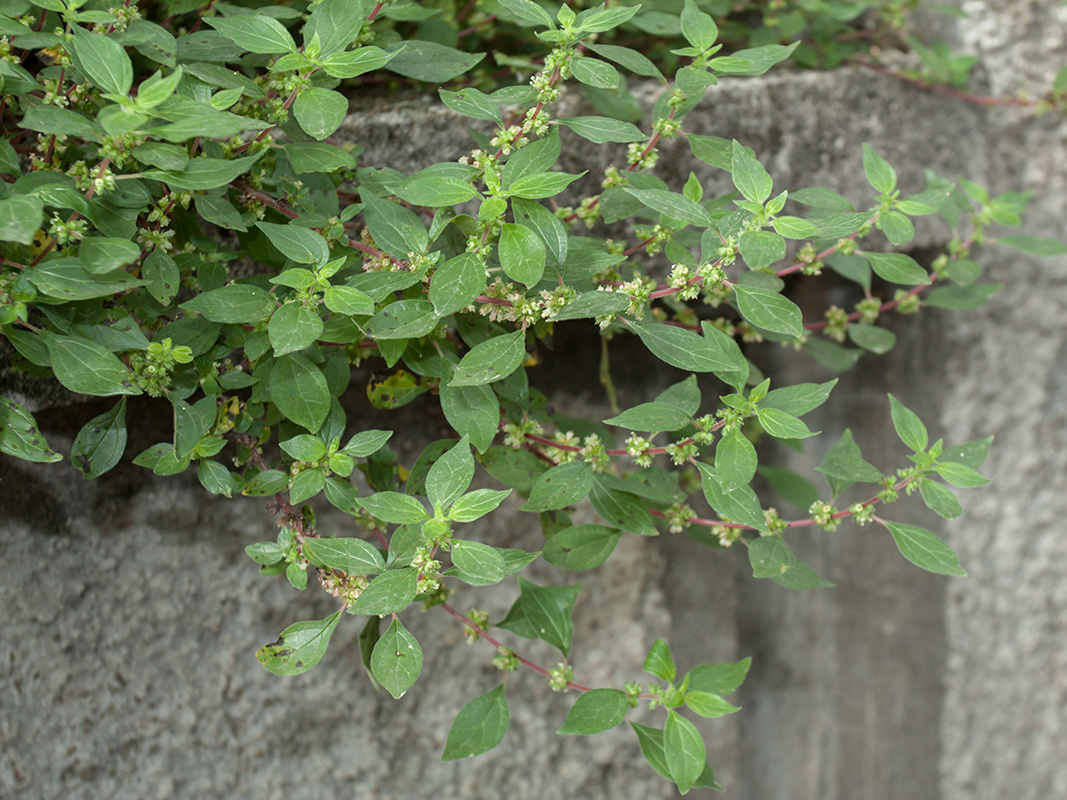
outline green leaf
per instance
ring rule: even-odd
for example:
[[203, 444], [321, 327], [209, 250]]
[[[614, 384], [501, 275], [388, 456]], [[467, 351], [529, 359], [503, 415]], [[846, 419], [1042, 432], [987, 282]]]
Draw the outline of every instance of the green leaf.
[[629, 707], [625, 693], [618, 689], [593, 689], [580, 696], [571, 708], [565, 722], [555, 733], [563, 735], [570, 734], [592, 735], [612, 729], [623, 721]]
[[558, 128], [552, 127], [543, 137], [521, 148], [509, 157], [501, 176], [501, 184], [504, 189], [508, 189], [516, 181], [522, 178], [548, 173], [556, 163], [561, 152], [561, 143]]
[[473, 521], [493, 511], [511, 494], [511, 490], [503, 490], [477, 489], [458, 498], [452, 505], [449, 511], [448, 519], [463, 523]]
[[943, 462], [955, 462], [976, 469], [980, 467], [986, 459], [989, 448], [993, 440], [993, 435], [987, 437], [943, 450], [940, 457]]
[[897, 176], [895, 171], [889, 163], [875, 152], [868, 144], [863, 143], [863, 161], [864, 169], [868, 182], [879, 194], [890, 195], [897, 186]]
[[543, 25], [550, 29], [555, 29], [555, 23], [549, 14], [540, 6], [531, 0], [498, 0], [498, 4], [506, 9], [520, 19], [538, 25]]
[[[86, 139], [93, 142], [99, 142], [101, 138], [100, 130], [90, 119], [77, 112], [50, 105], [42, 105], [28, 109], [22, 119], [20, 127], [52, 135], [62, 135]], [[21, 170], [16, 169], [11, 175], [21, 175]]]
[[358, 637], [361, 659], [365, 670], [373, 686], [377, 687], [377, 681], [374, 677], [371, 665], [371, 659], [373, 655], [373, 649], [380, 637], [380, 618], [373, 616], [368, 618]]
[[693, 0], [686, 0], [680, 18], [682, 33], [686, 40], [697, 50], [706, 51], [713, 46], [718, 35], [718, 27], [710, 15], [703, 12]]
[[620, 313], [629, 307], [629, 298], [621, 293], [594, 291], [581, 295], [574, 301], [565, 306], [562, 310], [552, 316], [552, 321], [592, 318], [603, 315]]
[[41, 225], [43, 218], [43, 201], [37, 196], [21, 195], [0, 200], [0, 241], [15, 242], [26, 245], [32, 244], [34, 236]]
[[786, 254], [786, 242], [780, 235], [767, 231], [747, 231], [741, 235], [739, 242], [740, 252], [748, 267], [753, 270], [760, 269], [781, 260]]
[[368, 0], [325, 0], [315, 6], [302, 31], [304, 42], [309, 44], [317, 35], [319, 39], [320, 55], [325, 56], [344, 49], [356, 40], [371, 9]]
[[934, 465], [935, 469], [941, 477], [953, 485], [962, 488], [971, 488], [984, 485], [991, 482], [974, 469], [964, 464], [950, 461], [943, 461]]
[[284, 149], [289, 156], [290, 164], [295, 172], [300, 173], [324, 172], [330, 173], [340, 169], [355, 169], [356, 161], [352, 153], [334, 145], [316, 142], [298, 142], [284, 145]]
[[681, 410], [686, 414], [691, 416], [696, 415], [699, 410], [701, 402], [701, 392], [695, 375], [691, 375], [685, 379], [669, 387], [658, 395], [653, 402], [671, 405]]
[[1016, 236], [998, 237], [995, 241], [1026, 252], [1042, 256], [1053, 256], [1067, 254], [1067, 243], [1058, 240], [1048, 239], [1027, 235], [1014, 235]]
[[429, 469], [425, 481], [426, 493], [431, 503], [436, 507], [446, 508], [467, 490], [473, 478], [475, 466], [469, 443], [466, 438], [462, 438], [457, 444], [438, 458]]
[[397, 56], [386, 65], [389, 70], [400, 75], [418, 80], [439, 83], [445, 83], [468, 71], [483, 60], [486, 53], [469, 53], [435, 42], [423, 40], [408, 40], [397, 45], [390, 46], [386, 52], [394, 52], [398, 47], [402, 48]]
[[764, 408], [775, 408], [797, 417], [801, 416], [822, 405], [826, 400], [839, 379], [834, 379], [821, 384], [809, 383], [803, 383], [771, 390], [760, 402], [760, 406]]
[[378, 549], [369, 543], [360, 539], [347, 537], [329, 538], [309, 538], [303, 542], [303, 553], [314, 563], [338, 570], [352, 576], [368, 575], [382, 572], [385, 568], [385, 563]]
[[377, 47], [365, 45], [354, 51], [332, 54], [322, 59], [323, 71], [335, 78], [349, 79], [381, 68], [395, 58], [399, 51], [387, 52]]
[[525, 331], [521, 329], [508, 334], [498, 335], [475, 346], [461, 359], [454, 369], [453, 377], [448, 385], [454, 387], [482, 385], [494, 382], [505, 378], [518, 369], [525, 357]]
[[394, 193], [402, 199], [414, 205], [432, 208], [456, 205], [481, 196], [469, 183], [457, 178], [446, 176], [428, 176], [430, 177], [415, 178], [404, 182], [397, 187]]
[[[53, 463], [61, 460], [62, 456], [49, 446], [30, 412], [15, 402], [4, 397], [0, 397], [0, 452], [27, 461], [46, 463]], [[77, 459], [78, 454], [76, 448], [72, 453], [72, 460], [80, 470], [83, 466]]]
[[352, 613], [378, 616], [399, 612], [412, 603], [416, 595], [417, 583], [417, 570], [411, 567], [405, 567], [384, 572], [375, 577], [350, 607]]
[[[787, 46], [777, 45], [769, 45], [736, 51], [731, 57], [737, 61], [730, 66], [722, 67], [715, 67], [717, 71], [724, 74], [754, 76], [762, 75], [776, 64], [787, 59], [800, 44], [799, 40]], [[748, 62], [747, 66], [742, 62]]]
[[592, 569], [602, 563], [610, 556], [621, 536], [620, 530], [601, 525], [587, 524], [568, 527], [555, 534], [546, 542], [543, 552], [544, 559], [554, 565], [577, 571]]
[[394, 618], [390, 627], [375, 644], [371, 658], [371, 668], [375, 678], [395, 699], [399, 699], [414, 685], [421, 671], [423, 660], [422, 650], [416, 639], [401, 623], [399, 619]]
[[669, 683], [674, 681], [677, 674], [674, 660], [669, 647], [664, 640], [656, 639], [650, 648], [642, 667], [647, 672]]
[[899, 253], [884, 253], [862, 252], [859, 254], [867, 259], [875, 273], [887, 281], [903, 285], [926, 285], [931, 282], [929, 274], [912, 257]]
[[271, 317], [268, 328], [269, 339], [276, 356], [305, 349], [315, 342], [323, 330], [323, 322], [317, 313], [297, 301], [280, 306]]
[[705, 228], [714, 227], [714, 221], [704, 207], [683, 195], [660, 189], [636, 189], [625, 185], [624, 190], [649, 208], [675, 220], [679, 220], [695, 226]]
[[270, 373], [269, 380], [270, 399], [282, 414], [292, 421], [312, 432], [317, 432], [325, 420], [330, 408], [331, 398], [326, 380], [321, 370], [306, 358], [298, 354], [288, 354], [276, 359]]
[[745, 485], [727, 489], [720, 483], [712, 467], [699, 461], [697, 465], [701, 475], [703, 492], [710, 505], [723, 518], [749, 526], [758, 530], [765, 530], [766, 522], [759, 501], [750, 486]]
[[337, 611], [322, 621], [307, 621], [295, 623], [284, 630], [277, 641], [259, 649], [256, 654], [257, 660], [272, 673], [285, 676], [300, 674], [310, 669], [320, 661], [327, 648], [332, 634], [338, 623], [341, 611]]
[[374, 302], [368, 295], [357, 289], [347, 286], [329, 286], [324, 293], [324, 303], [328, 309], [338, 314], [354, 316], [367, 316], [374, 313]]
[[577, 28], [585, 32], [605, 32], [613, 29], [632, 18], [639, 10], [639, 6], [633, 7], [623, 7], [592, 9], [582, 12], [577, 21]]
[[761, 578], [780, 576], [793, 566], [796, 562], [796, 558], [789, 546], [780, 535], [772, 535], [758, 538], [749, 542], [748, 549], [748, 557], [753, 570], [754, 577]]
[[608, 63], [588, 56], [572, 59], [570, 66], [573, 77], [581, 83], [604, 89], [613, 89], [619, 85], [621, 77], [614, 67]]
[[257, 563], [267, 565], [275, 563], [282, 560], [285, 554], [281, 547], [275, 542], [260, 542], [245, 547], [245, 552], [251, 559]]
[[[789, 216], [779, 216], [772, 221], [773, 227], [778, 234], [786, 238], [799, 240], [808, 239], [818, 236], [819, 232], [819, 227], [811, 221], [799, 217]], [[789, 199], [793, 199], [791, 194]]]
[[851, 368], [862, 355], [862, 351], [854, 348], [846, 348], [821, 338], [809, 337], [803, 346], [816, 361], [829, 369], [836, 371], [843, 371]]
[[361, 196], [364, 205], [363, 214], [369, 231], [376, 245], [386, 252], [400, 259], [406, 259], [410, 252], [421, 253], [425, 251], [428, 244], [428, 235], [426, 229], [414, 212], [395, 203], [383, 200], [364, 191]]
[[972, 283], [966, 286], [946, 286], [933, 289], [924, 299], [924, 305], [955, 310], [971, 310], [988, 301], [1004, 284], [999, 283], [989, 284]]
[[208, 17], [206, 22], [241, 48], [251, 53], [270, 54], [295, 53], [297, 49], [291, 34], [275, 19], [266, 15], [253, 13], [227, 17]]
[[262, 321], [276, 308], [276, 302], [270, 294], [256, 286], [241, 284], [231, 284], [214, 290], [202, 293], [181, 305], [184, 310], [199, 313], [211, 322], [239, 324], [252, 324]]
[[919, 484], [920, 491], [925, 504], [936, 513], [946, 519], [954, 519], [962, 514], [963, 509], [955, 495], [950, 489], [935, 481], [924, 479]]
[[318, 437], [307, 434], [300, 434], [279, 443], [280, 448], [288, 455], [296, 460], [309, 461], [317, 461], [323, 458], [327, 452], [326, 444]]
[[699, 715], [706, 718], [716, 718], [737, 712], [740, 708], [729, 703], [716, 694], [702, 691], [690, 691], [685, 693], [684, 698], [686, 706]]
[[798, 561], [782, 574], [770, 577], [774, 582], [786, 588], [800, 591], [821, 588], [832, 588], [835, 584], [822, 578], [815, 570], [805, 563]]
[[391, 491], [379, 492], [360, 499], [361, 505], [373, 516], [384, 521], [397, 524], [411, 524], [421, 522], [429, 518], [429, 514], [421, 502], [415, 498], [405, 494]]
[[327, 478], [324, 487], [324, 493], [327, 500], [334, 506], [343, 512], [354, 516], [359, 514], [362, 506], [359, 500], [358, 491], [349, 481], [336, 476]]
[[472, 87], [466, 87], [458, 91], [438, 90], [439, 96], [448, 107], [461, 114], [480, 120], [499, 123], [501, 118], [498, 103], [494, 101], [487, 95]]
[[889, 352], [896, 343], [896, 335], [888, 329], [866, 324], [855, 323], [848, 327], [848, 333], [850, 340], [860, 347], [880, 355]]
[[459, 540], [453, 540], [451, 554], [453, 563], [460, 573], [457, 577], [473, 585], [483, 586], [498, 583], [508, 575], [503, 558], [498, 549], [478, 542]]
[[733, 386], [743, 385], [748, 373], [748, 366], [736, 342], [709, 324], [703, 327], [704, 337], [686, 329], [661, 323], [638, 323], [631, 325], [647, 348], [656, 356], [672, 366], [695, 372], [713, 372], [721, 379]]
[[231, 203], [226, 198], [207, 195], [196, 195], [196, 210], [204, 219], [229, 230], [248, 231], [240, 215]]
[[630, 48], [604, 44], [586, 44], [586, 48], [622, 66], [635, 74], [645, 77], [655, 78], [661, 81], [665, 80], [661, 72], [652, 61], [639, 52]]
[[500, 412], [499, 403], [493, 390], [485, 385], [454, 387], [442, 382], [440, 389], [441, 407], [447, 421], [462, 436], [467, 436], [476, 449], [481, 453], [486, 452], [496, 435], [500, 421]]
[[664, 732], [664, 753], [668, 769], [681, 794], [685, 794], [694, 786], [704, 769], [705, 765], [706, 752], [703, 739], [693, 723], [672, 710], [668, 710], [668, 718]]
[[817, 434], [810, 431], [804, 423], [796, 417], [774, 408], [760, 408], [757, 413], [761, 425], [768, 434], [776, 438], [787, 439], [803, 439]]
[[734, 286], [738, 309], [744, 318], [752, 324], [765, 330], [798, 338], [803, 336], [803, 319], [801, 310], [797, 305], [777, 292], [765, 289], [746, 286], [739, 283]]
[[366, 332], [378, 340], [403, 340], [422, 337], [430, 333], [437, 327], [440, 320], [431, 302], [426, 300], [400, 300], [384, 307], [366, 323]]
[[749, 151], [734, 139], [732, 143], [731, 170], [734, 185], [747, 200], [763, 204], [769, 198], [773, 187], [773, 182], [770, 176], [760, 162]]
[[701, 664], [691, 670], [688, 675], [690, 692], [706, 692], [722, 697], [730, 694], [738, 688], [744, 681], [751, 664], [752, 658], [745, 658], [735, 663], [717, 664]]
[[[264, 496], [277, 494], [285, 489], [289, 481], [288, 473], [273, 469], [259, 472], [245, 482], [241, 488], [241, 494], [248, 496]], [[139, 463], [136, 458], [133, 463]]]
[[[852, 441], [850, 432], [846, 431], [839, 443], [830, 449], [816, 469], [824, 474], [829, 479], [836, 479], [836, 486], [844, 487], [857, 482], [872, 483], [880, 483], [883, 475], [877, 468], [864, 460], [859, 454], [859, 450]], [[840, 491], [835, 486], [835, 480], [830, 480], [835, 497]]]
[[625, 531], [648, 536], [655, 536], [659, 533], [652, 522], [651, 516], [645, 504], [636, 495], [615, 489], [605, 478], [594, 475], [590, 498], [595, 511], [608, 523]]
[[558, 195], [571, 183], [584, 175], [584, 172], [577, 175], [561, 172], [547, 172], [543, 173], [526, 175], [514, 181], [504, 192], [505, 196], [532, 199], [539, 199]]
[[896, 544], [901, 553], [904, 557], [924, 570], [939, 574], [965, 577], [966, 573], [960, 566], [956, 555], [948, 545], [932, 532], [917, 526], [889, 522], [885, 522]]
[[898, 246], [906, 244], [914, 239], [915, 229], [908, 217], [899, 212], [891, 210], [880, 215], [877, 226], [884, 232], [891, 243]]
[[601, 144], [609, 142], [626, 143], [642, 141], [648, 138], [641, 130], [631, 123], [598, 116], [585, 116], [562, 119], [557, 122], [566, 126], [580, 136], [595, 143]]
[[233, 159], [197, 158], [189, 160], [185, 168], [179, 171], [163, 170], [151, 170], [143, 173], [143, 177], [165, 182], [173, 189], [204, 191], [228, 185], [243, 173], [247, 172], [261, 155]]
[[521, 593], [519, 602], [523, 613], [537, 637], [560, 650], [566, 658], [569, 654], [573, 629], [571, 606], [567, 603], [570, 587], [538, 586], [520, 577], [518, 579]]
[[77, 258], [56, 258], [42, 263], [36, 267], [24, 270], [22, 274], [34, 285], [41, 294], [63, 300], [72, 301], [115, 295], [143, 286], [145, 282], [137, 280], [127, 272], [120, 270], [113, 271], [105, 276], [96, 276], [84, 269]]
[[539, 477], [530, 491], [530, 497], [520, 510], [531, 512], [540, 512], [561, 509], [579, 501], [589, 493], [593, 478], [591, 466], [588, 462], [570, 462], [553, 467]]
[[129, 370], [120, 359], [104, 347], [81, 337], [60, 336], [49, 334], [46, 338], [50, 360], [56, 379], [68, 389], [78, 393], [102, 396], [121, 394], [126, 395], [141, 394], [141, 390], [132, 383]]
[[74, 28], [71, 48], [75, 64], [93, 83], [106, 92], [118, 95], [128, 95], [133, 81], [133, 70], [132, 63], [123, 46], [112, 37], [106, 35], [90, 33], [80, 28]]
[[291, 224], [283, 225], [263, 222], [259, 222], [255, 225], [265, 234], [270, 241], [286, 258], [301, 264], [322, 264], [329, 260], [329, 250], [326, 240], [319, 234], [307, 228]]
[[569, 242], [566, 228], [558, 217], [539, 203], [521, 198], [512, 198], [512, 210], [516, 222], [529, 228], [537, 233], [545, 243], [548, 251], [557, 264], [563, 265], [566, 261], [568, 256]]
[[715, 470], [721, 484], [726, 490], [751, 483], [757, 467], [757, 456], [755, 448], [748, 438], [737, 429], [733, 429], [719, 440], [715, 454]]
[[341, 452], [352, 457], [364, 457], [369, 456], [378, 451], [388, 440], [392, 435], [392, 431], [370, 429], [358, 433], [352, 436]]
[[838, 441], [827, 452], [821, 465], [815, 469], [824, 472], [834, 498], [858, 480], [869, 482], [879, 482], [881, 476], [875, 477], [878, 470], [863, 459], [859, 448], [855, 443], [850, 430], [846, 429]]
[[905, 407], [890, 393], [889, 397], [891, 404], [891, 418], [897, 434], [903, 443], [915, 452], [924, 452], [928, 444], [928, 434], [925, 426], [916, 414]]
[[292, 481], [289, 488], [289, 501], [292, 505], [296, 506], [317, 495], [324, 488], [325, 480], [325, 474], [321, 468], [309, 468], [301, 471]]
[[452, 761], [481, 754], [497, 746], [503, 739], [508, 729], [510, 721], [509, 710], [505, 694], [505, 685], [502, 684], [492, 690], [471, 700], [460, 711], [450, 729], [442, 757], [442, 761]]
[[532, 288], [541, 280], [546, 264], [546, 246], [538, 235], [525, 226], [504, 222], [500, 235], [499, 244], [499, 259], [504, 272], [510, 279]]
[[691, 415], [676, 406], [661, 402], [650, 402], [641, 404], [629, 409], [618, 415], [604, 420], [604, 424], [619, 426], [630, 430], [651, 432], [674, 431], [692, 423]]
[[348, 112], [349, 104], [347, 98], [338, 92], [323, 88], [312, 87], [301, 90], [293, 106], [294, 115], [304, 132], [316, 139], [321, 140], [333, 134], [340, 126]]

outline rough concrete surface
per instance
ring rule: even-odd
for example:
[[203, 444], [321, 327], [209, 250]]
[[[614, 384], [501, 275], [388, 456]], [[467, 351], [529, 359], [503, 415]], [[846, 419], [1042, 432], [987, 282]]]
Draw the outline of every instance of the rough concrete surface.
[[[743, 551], [700, 548], [684, 537], [626, 537], [605, 567], [581, 575], [538, 564], [531, 578], [560, 584], [582, 581], [572, 662], [580, 682], [608, 686], [639, 678], [643, 654], [658, 635], [670, 640], [680, 665], [755, 657], [739, 715], [706, 723], [710, 760], [731, 797], [755, 800], [982, 800], [1067, 798], [1067, 436], [1067, 258], [1033, 259], [990, 245], [979, 259], [1005, 288], [988, 306], [967, 314], [932, 311], [893, 323], [899, 346], [882, 360], [866, 359], [846, 377], [811, 425], [824, 433], [794, 465], [807, 472], [846, 425], [874, 464], [889, 469], [904, 456], [891, 431], [885, 393], [891, 390], [951, 443], [997, 434], [987, 466], [994, 487], [960, 492], [964, 518], [942, 526], [916, 503], [890, 517], [939, 530], [958, 552], [971, 577], [951, 580], [917, 571], [873, 528], [797, 535], [796, 551], [838, 588], [798, 594], [752, 578]], [[262, 501], [211, 499], [190, 479], [157, 479], [129, 466], [86, 484], [67, 464], [26, 466], [0, 456], [0, 798], [382, 798], [648, 798], [676, 796], [645, 764], [626, 729], [591, 738], [555, 736], [570, 703], [526, 670], [508, 678], [511, 729], [502, 746], [479, 759], [446, 764], [438, 760], [449, 724], [461, 705], [499, 680], [487, 644], [464, 645], [457, 623], [440, 611], [404, 614], [427, 653], [421, 680], [400, 702], [371, 689], [358, 658], [358, 619], [344, 619], [322, 664], [297, 679], [277, 679], [254, 662], [253, 651], [294, 620], [324, 617], [332, 608], [322, 595], [259, 576], [241, 548], [275, 533]], [[790, 74], [777, 69], [764, 78], [723, 81], [686, 123], [687, 132], [741, 139], [761, 156], [779, 187], [827, 186], [863, 204], [872, 196], [863, 177], [860, 143], [866, 141], [895, 165], [904, 193], [923, 189], [923, 168], [984, 183], [993, 191], [1035, 191], [1025, 231], [1050, 238], [1067, 236], [1067, 127], [1061, 115], [1035, 118], [1015, 108], [990, 109], [929, 93], [862, 70]], [[1047, 85], [1067, 54], [1067, 8], [1054, 0], [960, 1], [969, 19], [940, 19], [928, 29], [985, 59], [981, 79], [990, 95]], [[464, 123], [444, 109], [407, 102], [367, 108], [346, 122], [345, 134], [364, 147], [364, 161], [408, 172], [471, 149]], [[556, 356], [567, 366], [534, 377], [563, 414], [607, 414], [596, 380], [596, 337], [559, 338]], [[646, 401], [678, 376], [613, 343], [613, 367], [624, 405]], [[677, 189], [692, 168], [710, 196], [729, 190], [728, 175], [693, 160], [681, 141], [666, 145], [657, 173]], [[395, 428], [407, 462], [425, 442], [443, 435], [441, 423], [416, 402], [398, 419], [383, 416], [375, 426]], [[536, 522], [510, 504], [476, 530], [494, 544], [537, 546]], [[752, 355], [784, 383], [829, 378], [811, 362], [765, 346]], [[66, 450], [81, 423], [103, 410], [87, 406], [38, 414], [53, 446]], [[476, 605], [499, 617], [518, 593], [511, 584], [458, 593], [455, 607]], [[132, 453], [167, 435], [168, 418], [131, 432]], [[815, 315], [845, 290], [821, 285], [799, 299]], [[551, 667], [559, 657], [546, 645], [515, 639], [525, 654]], [[948, 232], [923, 224], [915, 248], [941, 245]], [[320, 519], [327, 528], [349, 524], [326, 508]]]

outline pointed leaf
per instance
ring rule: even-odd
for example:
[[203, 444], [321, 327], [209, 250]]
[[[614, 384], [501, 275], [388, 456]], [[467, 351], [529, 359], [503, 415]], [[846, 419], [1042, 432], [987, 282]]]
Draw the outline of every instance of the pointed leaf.
[[339, 621], [340, 610], [323, 620], [300, 622], [291, 625], [284, 630], [277, 641], [261, 648], [256, 654], [257, 660], [270, 671], [278, 675], [296, 675], [304, 672], [315, 666], [325, 653], [331, 636]]
[[458, 714], [450, 729], [442, 757], [442, 761], [452, 761], [481, 754], [497, 746], [503, 739], [508, 729], [510, 721], [509, 710], [505, 694], [505, 686], [502, 684], [496, 688], [469, 701]]
[[948, 545], [932, 532], [917, 526], [888, 522], [886, 524], [899, 550], [904, 557], [924, 570], [939, 574], [965, 577], [966, 573], [960, 566], [956, 555]]
[[595, 689], [580, 696], [571, 708], [565, 722], [556, 732], [563, 735], [574, 734], [592, 735], [612, 729], [622, 722], [629, 708], [625, 693], [615, 689]]
[[417, 640], [401, 623], [399, 619], [394, 618], [387, 632], [381, 636], [374, 646], [371, 658], [371, 668], [374, 676], [383, 687], [396, 699], [400, 699], [415, 683], [421, 671], [423, 660], [422, 650]]

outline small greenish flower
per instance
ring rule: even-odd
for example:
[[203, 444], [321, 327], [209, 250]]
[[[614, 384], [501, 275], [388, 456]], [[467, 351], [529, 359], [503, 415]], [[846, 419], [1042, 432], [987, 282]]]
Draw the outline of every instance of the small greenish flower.
[[833, 516], [838, 512], [832, 505], [821, 500], [813, 503], [809, 508], [809, 514], [815, 523], [827, 531], [833, 531], [840, 525], [840, 519]]
[[562, 691], [566, 690], [568, 683], [572, 681], [574, 676], [572, 668], [564, 663], [560, 663], [557, 667], [549, 670], [549, 686], [552, 691]]

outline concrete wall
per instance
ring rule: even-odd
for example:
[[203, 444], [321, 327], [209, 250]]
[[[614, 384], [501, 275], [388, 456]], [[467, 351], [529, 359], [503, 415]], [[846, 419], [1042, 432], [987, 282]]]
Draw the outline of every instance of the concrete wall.
[[[865, 360], [843, 380], [814, 424], [828, 445], [847, 424], [871, 461], [887, 469], [902, 457], [888, 419], [885, 392], [890, 389], [951, 443], [997, 434], [986, 472], [997, 484], [962, 494], [965, 517], [942, 528], [915, 507], [891, 516], [940, 530], [959, 553], [970, 579], [943, 579], [905, 563], [884, 533], [853, 529], [796, 536], [797, 552], [839, 587], [801, 595], [751, 577], [743, 551], [709, 551], [682, 537], [626, 538], [604, 568], [582, 575], [537, 565], [535, 580], [582, 584], [572, 661], [580, 681], [599, 686], [640, 678], [642, 654], [657, 635], [669, 639], [681, 665], [754, 656], [741, 714], [707, 724], [710, 759], [731, 797], [761, 800], [1052, 798], [1067, 796], [1067, 556], [1062, 521], [1067, 510], [1066, 259], [1037, 260], [991, 245], [980, 258], [1006, 287], [987, 307], [963, 315], [932, 310], [894, 325], [901, 341], [889, 357]], [[0, 456], [0, 798], [369, 798], [423, 800], [433, 797], [650, 798], [675, 795], [645, 764], [626, 730], [587, 739], [554, 736], [570, 704], [525, 670], [508, 678], [512, 725], [503, 746], [479, 759], [442, 765], [437, 759], [454, 712], [499, 680], [484, 642], [467, 648], [454, 621], [438, 612], [404, 615], [427, 652], [421, 682], [398, 703], [370, 689], [359, 662], [356, 624], [342, 624], [323, 663], [302, 677], [279, 680], [254, 663], [253, 652], [291, 621], [325, 616], [332, 608], [319, 593], [297, 594], [278, 579], [261, 579], [241, 548], [274, 534], [262, 501], [207, 498], [192, 479], [157, 479], [125, 464], [98, 482], [86, 483], [67, 464], [27, 466]], [[867, 141], [896, 166], [904, 192], [921, 190], [923, 167], [984, 182], [994, 191], [1034, 190], [1026, 232], [1063, 239], [1067, 205], [1067, 125], [1058, 114], [1042, 118], [935, 96], [862, 70], [790, 75], [780, 70], [764, 78], [723, 82], [686, 124], [692, 132], [736, 138], [755, 148], [781, 187], [829, 186], [862, 203], [871, 197], [862, 174], [860, 142]], [[1067, 50], [1067, 8], [1052, 0], [963, 1], [971, 19], [932, 22], [929, 28], [984, 57], [989, 92], [1047, 85]], [[417, 103], [364, 111], [347, 124], [368, 162], [409, 170], [468, 150], [462, 122]], [[594, 379], [574, 379], [596, 362], [595, 338], [559, 343], [564, 368], [537, 377], [560, 411], [606, 414], [605, 400]], [[623, 404], [647, 400], [675, 377], [615, 344], [616, 378]], [[424, 442], [443, 435], [441, 421], [416, 402], [400, 418], [383, 415], [373, 424], [403, 430], [397, 445], [409, 460]], [[490, 543], [535, 547], [539, 534], [513, 504], [477, 530]], [[66, 449], [81, 423], [103, 410], [91, 404], [42, 411], [38, 416], [54, 447]], [[691, 161], [684, 146], [669, 146], [657, 172], [675, 186], [694, 168], [711, 194], [727, 189], [722, 174]], [[765, 348], [752, 352], [785, 383], [826, 377], [814, 364]], [[168, 435], [167, 408], [144, 400], [131, 439], [131, 453]], [[478, 605], [499, 617], [518, 592], [508, 585], [457, 593], [457, 608]], [[524, 653], [551, 666], [557, 659], [548, 647], [518, 639]], [[941, 244], [946, 231], [923, 225], [917, 247]], [[804, 299], [814, 309], [834, 299], [832, 286]], [[325, 528], [343, 531], [347, 521], [326, 511]], [[354, 401], [349, 414], [375, 414]], [[820, 458], [818, 439], [805, 463]]]

